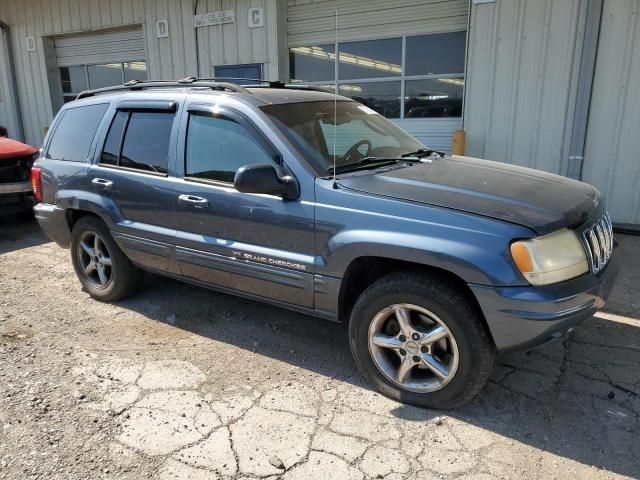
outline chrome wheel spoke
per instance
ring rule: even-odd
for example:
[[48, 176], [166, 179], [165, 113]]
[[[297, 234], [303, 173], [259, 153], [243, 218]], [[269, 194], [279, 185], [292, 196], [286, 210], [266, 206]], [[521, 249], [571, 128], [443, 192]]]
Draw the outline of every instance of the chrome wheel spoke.
[[100, 261], [105, 266], [111, 266], [112, 264], [111, 258], [109, 257], [103, 256]]
[[98, 235], [94, 235], [94, 248], [95, 254], [99, 256], [100, 255], [103, 253], [102, 248], [101, 240], [99, 236]]
[[428, 367], [434, 374], [442, 380], [446, 379], [449, 375], [449, 371], [448, 367], [441, 362], [432, 355], [424, 352], [421, 356], [422, 363]]
[[376, 346], [387, 349], [398, 350], [402, 347], [403, 343], [396, 337], [389, 336], [381, 333], [377, 333], [371, 340]]
[[103, 265], [98, 264], [96, 269], [98, 274], [99, 280], [101, 285], [104, 286], [106, 285], [108, 281], [108, 277], [106, 274], [105, 269]]
[[406, 308], [402, 307], [395, 308], [395, 317], [397, 321], [401, 331], [405, 336], [410, 337], [414, 330], [411, 325], [410, 315], [410, 311]]
[[420, 341], [421, 345], [428, 345], [434, 343], [447, 337], [448, 333], [446, 329], [441, 325], [437, 325], [426, 333], [422, 335], [421, 339]]
[[411, 377], [413, 367], [417, 364], [412, 360], [411, 356], [405, 356], [402, 360], [398, 369], [396, 373], [396, 381], [402, 384], [408, 381]]
[[80, 242], [80, 246], [85, 253], [91, 257], [93, 257], [95, 254], [95, 249], [90, 246], [84, 240]]
[[88, 275], [94, 272], [96, 269], [95, 263], [92, 261], [91, 261], [85, 266], [84, 271], [85, 275]]

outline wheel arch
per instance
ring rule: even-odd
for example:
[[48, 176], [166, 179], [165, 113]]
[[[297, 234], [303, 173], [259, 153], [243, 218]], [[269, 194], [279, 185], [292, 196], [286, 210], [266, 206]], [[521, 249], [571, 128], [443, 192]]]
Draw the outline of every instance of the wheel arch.
[[356, 301], [365, 289], [381, 278], [389, 274], [397, 272], [413, 272], [431, 278], [437, 279], [450, 285], [457, 290], [463, 293], [477, 311], [492, 342], [493, 340], [488, 324], [478, 301], [473, 292], [465, 281], [457, 274], [442, 268], [410, 261], [378, 256], [361, 256], [352, 260], [345, 271], [340, 287], [338, 302], [339, 319], [345, 323], [349, 323], [351, 312]]

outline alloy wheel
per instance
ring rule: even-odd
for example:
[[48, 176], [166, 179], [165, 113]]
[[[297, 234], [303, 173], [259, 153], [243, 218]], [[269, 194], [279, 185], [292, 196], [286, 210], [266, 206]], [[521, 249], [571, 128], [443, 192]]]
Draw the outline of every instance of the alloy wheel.
[[432, 312], [422, 307], [411, 304], [394, 304], [383, 309], [375, 315], [369, 327], [368, 338], [369, 350], [376, 366], [392, 383], [404, 389], [419, 393], [428, 393], [441, 389], [453, 379], [458, 368], [459, 358], [458, 348], [454, 336], [444, 322]]
[[111, 255], [103, 239], [95, 231], [86, 231], [79, 237], [77, 252], [80, 267], [83, 275], [93, 286], [103, 289], [108, 287], [112, 279], [112, 262]]

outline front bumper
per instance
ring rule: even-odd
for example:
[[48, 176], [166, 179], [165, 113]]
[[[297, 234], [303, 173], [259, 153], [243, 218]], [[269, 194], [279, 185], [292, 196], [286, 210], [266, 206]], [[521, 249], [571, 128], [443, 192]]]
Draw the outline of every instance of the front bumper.
[[542, 344], [559, 337], [602, 308], [614, 285], [620, 266], [615, 249], [611, 259], [605, 269], [597, 275], [589, 273], [568, 281], [543, 287], [492, 287], [476, 285], [469, 285], [479, 303], [498, 351], [505, 351], [528, 348]]
[[40, 227], [48, 237], [59, 245], [64, 248], [69, 248], [71, 241], [71, 233], [67, 219], [65, 210], [54, 205], [46, 203], [39, 203], [34, 206], [34, 213]]

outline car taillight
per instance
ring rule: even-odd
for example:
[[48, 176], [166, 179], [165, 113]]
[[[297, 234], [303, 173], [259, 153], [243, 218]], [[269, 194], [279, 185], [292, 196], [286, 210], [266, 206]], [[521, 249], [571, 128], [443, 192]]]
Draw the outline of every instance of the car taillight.
[[42, 173], [41, 168], [37, 167], [31, 167], [31, 177], [32, 187], [34, 195], [36, 202], [42, 202]]

